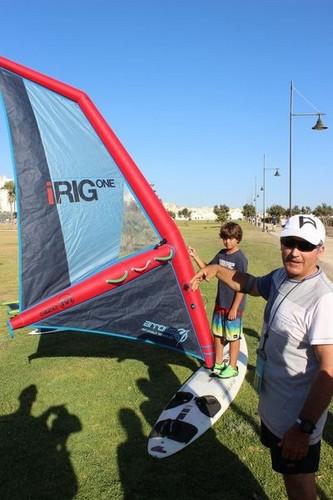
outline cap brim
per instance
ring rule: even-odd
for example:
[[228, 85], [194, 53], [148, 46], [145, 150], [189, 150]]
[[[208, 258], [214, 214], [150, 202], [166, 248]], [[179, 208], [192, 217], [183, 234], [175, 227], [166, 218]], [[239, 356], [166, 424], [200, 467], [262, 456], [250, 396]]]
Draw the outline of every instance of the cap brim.
[[300, 229], [299, 231], [297, 228], [284, 228], [281, 233], [279, 237], [286, 237], [291, 236], [298, 237], [309, 242], [314, 245], [318, 245], [323, 242], [322, 240], [315, 237], [315, 235], [305, 235], [303, 230], [303, 233]]

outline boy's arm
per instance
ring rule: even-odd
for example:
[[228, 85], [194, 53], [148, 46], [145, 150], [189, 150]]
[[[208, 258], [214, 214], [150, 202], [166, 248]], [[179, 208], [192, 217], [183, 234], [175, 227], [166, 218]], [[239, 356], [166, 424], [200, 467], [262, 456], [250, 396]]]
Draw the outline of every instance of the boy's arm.
[[193, 290], [197, 290], [203, 281], [209, 281], [215, 277], [221, 280], [236, 292], [240, 292], [256, 296], [260, 296], [256, 284], [255, 277], [247, 273], [229, 269], [217, 264], [212, 264], [203, 268], [191, 279], [190, 283]]
[[233, 320], [236, 319], [238, 311], [239, 306], [241, 303], [244, 296], [244, 293], [240, 292], [235, 292], [233, 301], [230, 309], [228, 314], [228, 318], [229, 320]]
[[[229, 320], [233, 320], [237, 319], [238, 309], [244, 297], [244, 293], [240, 292], [235, 292], [231, 306], [228, 314], [228, 318]], [[248, 262], [244, 254], [241, 254], [241, 258], [238, 259], [235, 266], [235, 270], [236, 270], [242, 273], [246, 273], [247, 271]]]
[[202, 269], [205, 267], [206, 267], [207, 263], [206, 263], [202, 260], [197, 252], [194, 248], [189, 246], [188, 248], [189, 254], [193, 259], [201, 270]]

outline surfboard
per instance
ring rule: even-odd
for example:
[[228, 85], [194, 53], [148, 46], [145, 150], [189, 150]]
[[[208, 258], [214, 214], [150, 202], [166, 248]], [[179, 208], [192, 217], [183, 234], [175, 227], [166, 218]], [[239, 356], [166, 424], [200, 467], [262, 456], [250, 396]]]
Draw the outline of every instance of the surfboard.
[[[226, 379], [222, 379], [213, 374], [211, 370], [204, 367], [199, 368], [180, 388], [164, 409], [153, 427], [148, 440], [148, 453], [152, 456], [158, 458], [165, 458], [178, 452], [189, 445], [215, 424], [227, 409], [237, 394], [244, 380], [246, 372], [248, 355], [246, 341], [243, 337], [240, 344], [240, 353], [238, 361], [239, 376]], [[228, 361], [228, 346], [226, 346], [224, 359]]]

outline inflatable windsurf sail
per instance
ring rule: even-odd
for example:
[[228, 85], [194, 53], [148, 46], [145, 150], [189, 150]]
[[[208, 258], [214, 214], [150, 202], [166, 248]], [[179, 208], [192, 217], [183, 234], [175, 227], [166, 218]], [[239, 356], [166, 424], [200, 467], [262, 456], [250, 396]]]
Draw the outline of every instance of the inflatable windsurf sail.
[[15, 174], [19, 231], [20, 270], [19, 293], [20, 313], [8, 321], [10, 330], [30, 326], [106, 334], [154, 343], [180, 351], [203, 360], [210, 367], [213, 361], [213, 346], [209, 327], [200, 293], [191, 291], [188, 285], [193, 270], [185, 244], [177, 228], [149, 184], [87, 95], [81, 91], [4, 58], [0, 58], [0, 105], [7, 122]]

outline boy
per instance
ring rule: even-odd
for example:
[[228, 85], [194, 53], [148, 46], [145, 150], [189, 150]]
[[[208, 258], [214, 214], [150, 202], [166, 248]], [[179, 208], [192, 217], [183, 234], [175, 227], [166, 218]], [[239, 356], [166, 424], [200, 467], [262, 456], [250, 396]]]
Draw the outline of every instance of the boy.
[[[212, 332], [214, 336], [215, 354], [215, 364], [212, 372], [221, 378], [228, 378], [238, 376], [237, 362], [240, 348], [240, 340], [242, 333], [242, 317], [245, 305], [245, 297], [243, 293], [233, 291], [219, 279], [215, 307], [212, 319]], [[232, 222], [227, 222], [220, 228], [220, 236], [223, 241], [225, 248], [220, 250], [216, 256], [211, 260], [209, 264], [218, 264], [233, 270], [237, 270], [246, 273], [248, 261], [243, 252], [239, 248], [239, 244], [242, 239], [242, 230], [238, 223]], [[207, 264], [202, 261], [195, 249], [189, 247], [189, 254], [202, 270]], [[223, 357], [224, 347], [228, 342], [230, 343], [229, 358], [229, 364], [224, 363]]]

